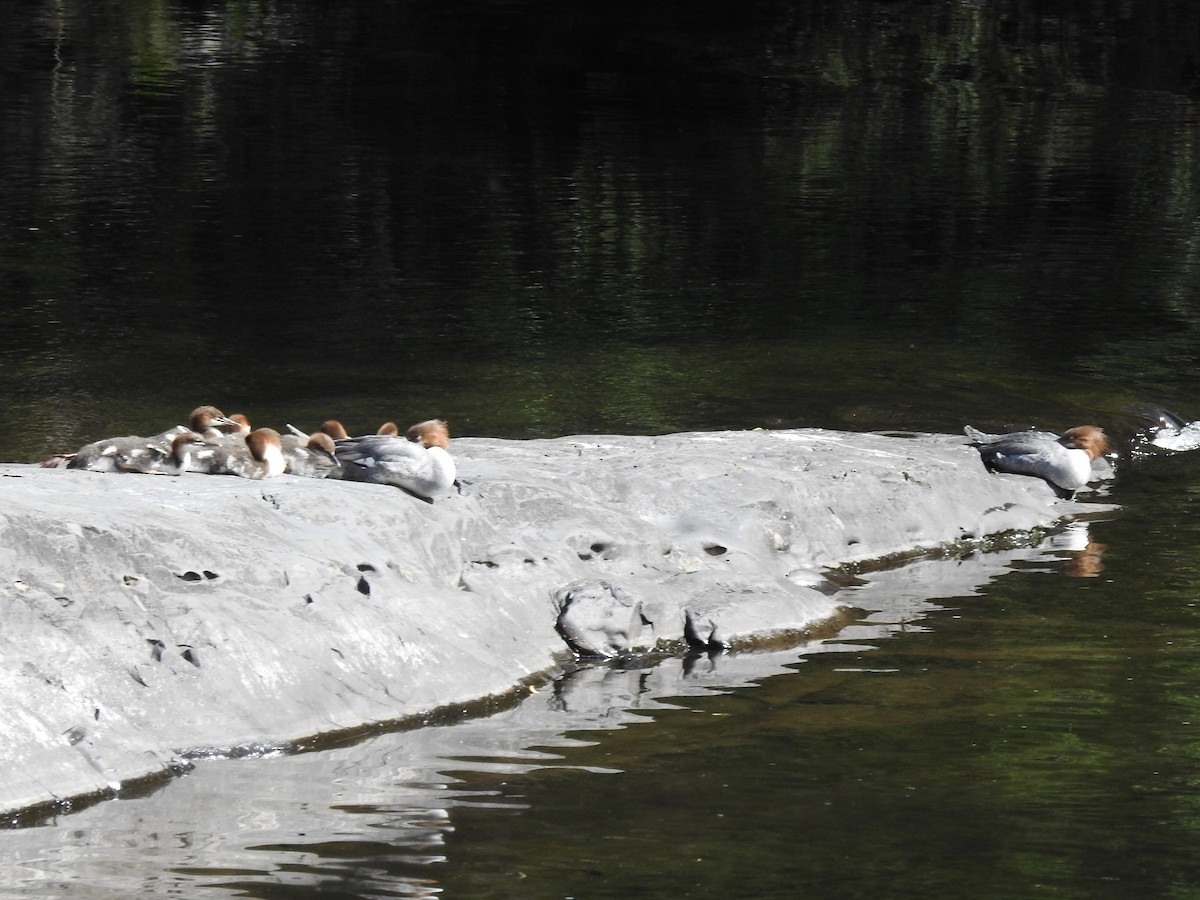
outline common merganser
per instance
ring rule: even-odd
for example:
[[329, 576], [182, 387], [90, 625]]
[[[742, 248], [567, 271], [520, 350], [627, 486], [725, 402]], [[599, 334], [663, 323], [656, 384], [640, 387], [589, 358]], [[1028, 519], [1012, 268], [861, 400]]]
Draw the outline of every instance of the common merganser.
[[243, 439], [233, 435], [216, 444], [212, 458], [206, 461], [207, 471], [212, 474], [228, 474], [251, 479], [261, 479], [283, 474], [287, 463], [283, 454], [281, 436], [272, 428], [260, 428], [252, 431]]
[[[100, 472], [120, 472], [127, 471], [126, 465], [131, 460], [169, 452], [170, 442], [176, 435], [172, 434], [168, 440], [161, 440], [156, 437], [128, 436], [109, 438], [87, 444], [74, 453], [62, 455], [66, 468]], [[47, 460], [42, 466], [50, 467], [51, 460]]]
[[171, 440], [169, 452], [160, 453], [157, 445], [153, 448], [156, 452], [148, 456], [141, 456], [131, 459], [123, 466], [122, 471], [139, 473], [178, 476], [193, 469], [195, 462], [195, 454], [208, 446], [207, 441], [199, 434], [192, 432], [184, 432], [177, 435]]
[[88, 444], [74, 453], [55, 454], [38, 464], [45, 468], [70, 468], [104, 472], [127, 471], [121, 464], [132, 459], [156, 456], [165, 457], [170, 454], [172, 441], [181, 434], [195, 433], [205, 438], [216, 438], [223, 434], [217, 426], [236, 424], [232, 418], [228, 418], [215, 407], [202, 405], [191, 412], [188, 425], [178, 425], [158, 434], [149, 436], [128, 436], [108, 438]]
[[93, 443], [82, 448], [67, 464], [67, 468], [101, 472], [118, 472], [151, 474], [180, 475], [192, 468], [194, 450], [207, 445], [203, 437], [197, 433], [186, 431], [174, 436], [168, 444], [152, 439], [136, 437], [117, 438]]
[[341, 422], [335, 419], [329, 419], [324, 422], [319, 430], [331, 437], [334, 441], [343, 440], [349, 438], [349, 434]]
[[429, 420], [408, 428], [407, 439], [385, 434], [366, 435], [337, 441], [335, 454], [342, 467], [336, 477], [348, 480], [394, 485], [428, 502], [451, 489], [455, 483], [456, 471], [454, 462], [448, 451], [449, 441], [448, 427], [443, 420]]
[[223, 437], [232, 429], [240, 427], [239, 419], [245, 420], [244, 416], [227, 417], [214, 406], [205, 405], [196, 408], [189, 414], [188, 425], [178, 425], [152, 437], [167, 444], [177, 435], [188, 431], [196, 433], [209, 440]]
[[[322, 423], [317, 433], [321, 433], [325, 434], [335, 441], [347, 439], [349, 435], [347, 431], [340, 421], [333, 419], [329, 419]], [[286, 427], [291, 434], [305, 441], [309, 440], [310, 434], [299, 429], [292, 424], [288, 423]]]
[[1050, 432], [1028, 431], [994, 435], [981, 432], [968, 425], [964, 430], [971, 442], [977, 445], [985, 467], [992, 472], [1004, 472], [1040, 477], [1064, 491], [1072, 493], [1087, 484], [1093, 477], [1092, 462], [1108, 452], [1109, 447], [1103, 430], [1096, 426], [1087, 425], [1070, 428], [1060, 436]]
[[245, 436], [249, 434], [252, 429], [248, 417], [241, 413], [237, 413], [228, 417], [230, 426], [226, 428], [225, 433], [229, 435], [240, 435]]
[[246, 458], [248, 451], [245, 440], [251, 431], [249, 419], [240, 412], [227, 417], [213, 406], [198, 407], [190, 416], [190, 420], [199, 432], [205, 436], [206, 445], [197, 449], [192, 462], [192, 470], [209, 474], [237, 474], [240, 460]]
[[335, 456], [335, 443], [330, 436], [322, 432], [309, 436], [294, 434], [281, 436], [283, 455], [286, 463], [285, 473], [312, 478], [326, 478], [340, 466]]
[[[320, 427], [319, 432], [326, 434], [335, 441], [348, 439], [351, 435], [338, 419], [327, 419]], [[395, 423], [389, 421], [380, 426], [376, 434], [394, 436], [399, 436], [399, 430]], [[292, 434], [298, 437], [307, 438], [309, 434], [288, 423], [287, 427]]]

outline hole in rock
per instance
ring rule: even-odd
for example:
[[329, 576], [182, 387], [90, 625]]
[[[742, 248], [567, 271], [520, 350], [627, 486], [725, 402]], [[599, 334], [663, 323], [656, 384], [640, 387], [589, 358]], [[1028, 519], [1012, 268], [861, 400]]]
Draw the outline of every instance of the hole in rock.
[[178, 645], [185, 648], [181, 654], [182, 658], [199, 669], [200, 666], [199, 658], [194, 649], [185, 645]]
[[176, 576], [179, 578], [187, 582], [196, 582], [201, 581], [203, 577], [201, 574], [194, 571], [189, 571]]
[[364, 577], [360, 577], [357, 583], [357, 590], [362, 594], [369, 597], [371, 592], [370, 585]]
[[708, 544], [704, 546], [704, 551], [711, 556], [720, 556], [728, 552], [726, 547], [718, 544]]
[[359, 563], [356, 568], [361, 572], [375, 572], [378, 570], [374, 566], [368, 563]]
[[161, 640], [155, 639], [146, 639], [151, 646], [151, 653], [153, 661], [157, 662], [161, 661], [165, 645]]
[[206, 579], [211, 580], [216, 579], [220, 577], [218, 574], [208, 570], [203, 570], [202, 574]]

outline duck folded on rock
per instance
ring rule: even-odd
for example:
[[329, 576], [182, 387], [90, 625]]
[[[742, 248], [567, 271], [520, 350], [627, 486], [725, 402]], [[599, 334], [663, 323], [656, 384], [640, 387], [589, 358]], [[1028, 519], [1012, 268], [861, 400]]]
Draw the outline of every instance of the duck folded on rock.
[[312, 435], [302, 435], [290, 434], [281, 436], [282, 450], [285, 461], [285, 472], [289, 474], [317, 479], [329, 477], [340, 467], [335, 455], [335, 441], [327, 434], [319, 432]]
[[443, 420], [433, 419], [410, 426], [404, 438], [390, 434], [372, 434], [335, 441], [335, 454], [341, 468], [329, 476], [348, 480], [393, 485], [427, 502], [450, 491], [455, 486], [456, 468], [449, 451], [449, 429]]
[[243, 436], [231, 435], [214, 445], [210, 442], [213, 449], [202, 462], [195, 464], [208, 474], [231, 475], [251, 479], [263, 479], [284, 474], [286, 463], [283, 453], [281, 437], [276, 430], [268, 428], [258, 428]]
[[193, 469], [198, 451], [202, 452], [209, 446], [202, 436], [189, 430], [174, 435], [167, 443], [151, 438], [137, 437], [114, 438], [87, 445], [74, 454], [66, 464], [66, 468], [87, 470], [95, 472], [157, 474], [178, 476]]
[[1000, 434], [988, 434], [966, 425], [964, 431], [970, 442], [976, 445], [985, 467], [991, 472], [1011, 473], [1039, 477], [1071, 496], [1095, 477], [1092, 463], [1110, 450], [1103, 429], [1093, 425], [1072, 427], [1060, 435], [1051, 432], [1025, 431]]

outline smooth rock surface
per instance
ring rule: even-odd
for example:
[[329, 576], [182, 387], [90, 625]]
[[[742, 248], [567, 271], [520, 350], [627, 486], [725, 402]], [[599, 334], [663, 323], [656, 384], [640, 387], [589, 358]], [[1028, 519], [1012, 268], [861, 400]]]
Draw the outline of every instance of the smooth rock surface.
[[112, 475], [0, 465], [0, 683], [7, 715], [0, 720], [0, 811], [114, 790], [130, 779], [170, 772], [182, 755], [286, 745], [315, 735], [413, 717], [510, 690], [525, 678], [553, 667], [570, 652], [606, 655], [688, 643], [718, 647], [810, 629], [848, 603], [821, 570], [1054, 523], [1086, 507], [1058, 500], [1043, 481], [986, 474], [976, 452], [956, 437], [867, 435], [807, 430], [517, 441], [462, 439], [453, 444], [463, 490], [427, 504], [391, 487], [284, 477], [255, 482], [229, 477]]

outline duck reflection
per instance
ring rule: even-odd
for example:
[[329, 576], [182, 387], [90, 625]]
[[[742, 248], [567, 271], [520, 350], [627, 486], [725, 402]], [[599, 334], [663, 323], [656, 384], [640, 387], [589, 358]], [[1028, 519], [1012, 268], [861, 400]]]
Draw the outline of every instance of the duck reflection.
[[1087, 522], [1076, 521], [1068, 524], [1063, 530], [1052, 535], [1048, 540], [1047, 555], [1056, 558], [1053, 567], [1054, 571], [1074, 577], [1097, 577], [1104, 569], [1102, 557], [1108, 546], [1092, 540]]

